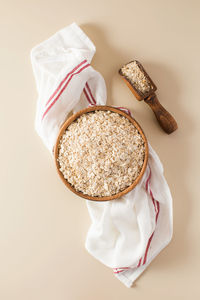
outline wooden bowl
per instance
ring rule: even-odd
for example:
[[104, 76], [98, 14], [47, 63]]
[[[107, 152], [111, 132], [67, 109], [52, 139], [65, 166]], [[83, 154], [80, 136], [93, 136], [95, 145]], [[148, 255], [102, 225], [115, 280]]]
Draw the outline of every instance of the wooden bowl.
[[[89, 107], [82, 110], [81, 110], [67, 119], [67, 121], [65, 122], [60, 130], [56, 143], [55, 148], [54, 154], [56, 166], [59, 175], [64, 184], [73, 192], [77, 195], [83, 198], [96, 201], [106, 201], [115, 199], [120, 197], [124, 195], [133, 189], [138, 183], [142, 177], [145, 171], [147, 165], [148, 155], [148, 143], [143, 131], [138, 123], [129, 115], [119, 109], [113, 107], [107, 106], [95, 106], [93, 107]], [[97, 110], [111, 111], [119, 114], [125, 117], [137, 128], [139, 132], [142, 136], [145, 143], [145, 157], [144, 161], [143, 166], [139, 175], [136, 179], [132, 184], [122, 191], [118, 193], [111, 196], [99, 197], [95, 196], [91, 196], [84, 194], [81, 192], [76, 190], [64, 177], [61, 171], [59, 170], [60, 166], [58, 160], [58, 148], [61, 137], [62, 136], [64, 132], [71, 123], [83, 114], [90, 112], [96, 111]]]

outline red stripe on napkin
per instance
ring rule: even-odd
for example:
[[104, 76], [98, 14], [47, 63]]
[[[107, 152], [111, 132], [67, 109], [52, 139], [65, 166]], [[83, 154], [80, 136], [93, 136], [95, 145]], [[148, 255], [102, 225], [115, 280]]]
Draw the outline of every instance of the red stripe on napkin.
[[138, 263], [137, 268], [140, 267], [142, 259], [141, 257]]
[[[157, 225], [158, 216], [160, 211], [160, 207], [159, 202], [154, 199], [153, 194], [150, 188], [150, 194], [154, 207], [156, 213], [155, 220], [155, 221]], [[143, 266], [146, 262], [149, 249], [153, 236], [155, 232], [155, 230], [150, 237], [148, 242], [147, 245], [145, 252], [144, 258], [143, 261]], [[150, 174], [146, 184], [146, 187], [147, 191], [149, 187], [148, 184], [149, 186], [149, 182], [151, 175], [151, 171], [150, 169]]]
[[115, 275], [116, 274], [123, 272], [125, 270], [121, 270], [117, 271], [114, 271]]
[[[154, 199], [153, 194], [150, 188], [149, 187], [149, 183], [151, 176], [151, 169], [145, 185], [147, 193], [148, 192], [149, 192], [153, 203], [156, 215], [155, 216], [155, 221], [157, 225], [158, 216], [160, 211], [160, 207], [159, 202]], [[155, 232], [155, 230], [151, 235], [149, 239], [147, 244], [143, 261], [143, 264], [142, 261], [142, 256], [139, 260], [138, 264], [136, 268], [139, 268], [141, 265], [142, 262], [143, 266], [146, 262], [148, 253], [153, 236]], [[118, 268], [114, 269], [114, 273], [117, 274], [127, 270], [128, 269], [132, 269], [129, 267], [125, 267], [123, 268]]]
[[86, 60], [83, 61], [79, 64], [71, 71], [70, 71], [60, 83], [57, 88], [46, 103], [45, 106], [49, 105], [48, 104], [51, 100], [56, 94], [59, 90], [63, 84], [69, 76], [70, 75], [74, 72], [82, 65], [88, 61]]
[[121, 110], [126, 112], [127, 114], [131, 116], [131, 113], [129, 109], [122, 107], [115, 107]]
[[56, 102], [64, 91], [69, 83], [73, 77], [73, 76], [78, 74], [85, 69], [90, 66], [90, 64], [86, 64], [88, 65], [83, 66], [80, 70], [75, 73], [71, 74], [71, 75], [61, 90], [57, 96], [54, 100], [49, 106], [44, 113], [42, 117], [42, 121], [49, 110]]
[[93, 104], [90, 99], [88, 94], [87, 93], [86, 89], [84, 87], [83, 91], [86, 97], [86, 98], [91, 106], [92, 104], [93, 106]]
[[[160, 207], [159, 202], [154, 199], [153, 194], [150, 188], [149, 187], [149, 183], [151, 176], [151, 169], [145, 185], [147, 193], [148, 192], [149, 192], [153, 203], [156, 215], [155, 216], [155, 221], [157, 225], [158, 215], [159, 217]], [[143, 261], [143, 266], [146, 262], [148, 253], [153, 236], [155, 232], [155, 230], [151, 235], [149, 239], [147, 244]], [[139, 260], [138, 264], [136, 268], [139, 268], [141, 266], [142, 260], [142, 256]], [[122, 270], [116, 272], [116, 271], [113, 273], [121, 273], [121, 272], [131, 268], [119, 268]]]
[[86, 88], [87, 88], [90, 95], [93, 101], [93, 105], [94, 103], [96, 106], [96, 101], [92, 93], [88, 83], [86, 81]]

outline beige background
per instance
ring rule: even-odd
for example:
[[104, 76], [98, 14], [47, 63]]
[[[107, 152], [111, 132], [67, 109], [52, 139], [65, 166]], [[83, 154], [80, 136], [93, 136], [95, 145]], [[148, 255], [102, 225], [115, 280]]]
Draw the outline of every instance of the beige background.
[[[200, 299], [200, 261], [199, 257], [200, 245], [199, 155], [200, 147], [199, 135], [200, 125], [199, 111], [200, 107], [199, 91], [200, 45], [200, 4], [199, 0], [147, 1], [141, 0], [117, 1], [109, 0], [77, 1], [1, 0], [0, 15], [0, 36], [1, 110], [0, 125], [1, 137], [0, 242], [0, 299], [32, 300], [127, 299]], [[105, 78], [108, 90], [108, 104], [128, 106], [143, 128], [149, 140], [159, 155], [165, 167], [165, 175], [170, 186], [174, 201], [174, 237], [170, 245], [155, 259], [147, 270], [137, 281], [134, 288], [128, 289], [113, 276], [112, 271], [91, 257], [84, 248], [84, 241], [90, 222], [85, 202], [67, 190], [58, 177], [52, 158], [34, 131], [34, 119], [37, 94], [29, 57], [30, 49], [73, 21], [77, 22], [96, 45], [97, 51], [92, 64]], [[147, 105], [136, 101], [117, 73], [119, 66], [134, 58], [141, 61], [158, 86], [158, 95], [161, 102], [175, 117], [179, 125], [178, 131], [169, 136], [160, 129]]]

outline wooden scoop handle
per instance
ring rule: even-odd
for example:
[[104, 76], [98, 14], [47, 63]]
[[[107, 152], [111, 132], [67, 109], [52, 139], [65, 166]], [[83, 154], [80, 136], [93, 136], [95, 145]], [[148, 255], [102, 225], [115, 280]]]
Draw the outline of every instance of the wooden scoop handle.
[[151, 108], [153, 111], [160, 125], [166, 133], [170, 134], [178, 128], [177, 124], [175, 120], [169, 112], [162, 106], [157, 98], [156, 94], [152, 94], [145, 99], [144, 100]]

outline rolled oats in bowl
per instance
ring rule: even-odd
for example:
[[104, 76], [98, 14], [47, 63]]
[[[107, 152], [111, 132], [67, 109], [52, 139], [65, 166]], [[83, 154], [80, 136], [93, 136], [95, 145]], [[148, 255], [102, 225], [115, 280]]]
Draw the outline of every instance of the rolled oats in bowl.
[[115, 195], [129, 187], [138, 177], [141, 172], [145, 158], [145, 142], [143, 137], [133, 123], [126, 117], [118, 113], [108, 110], [95, 110], [81, 115], [66, 128], [60, 137], [57, 149], [57, 158], [59, 170], [67, 181], [76, 191], [92, 197], [106, 197]]

